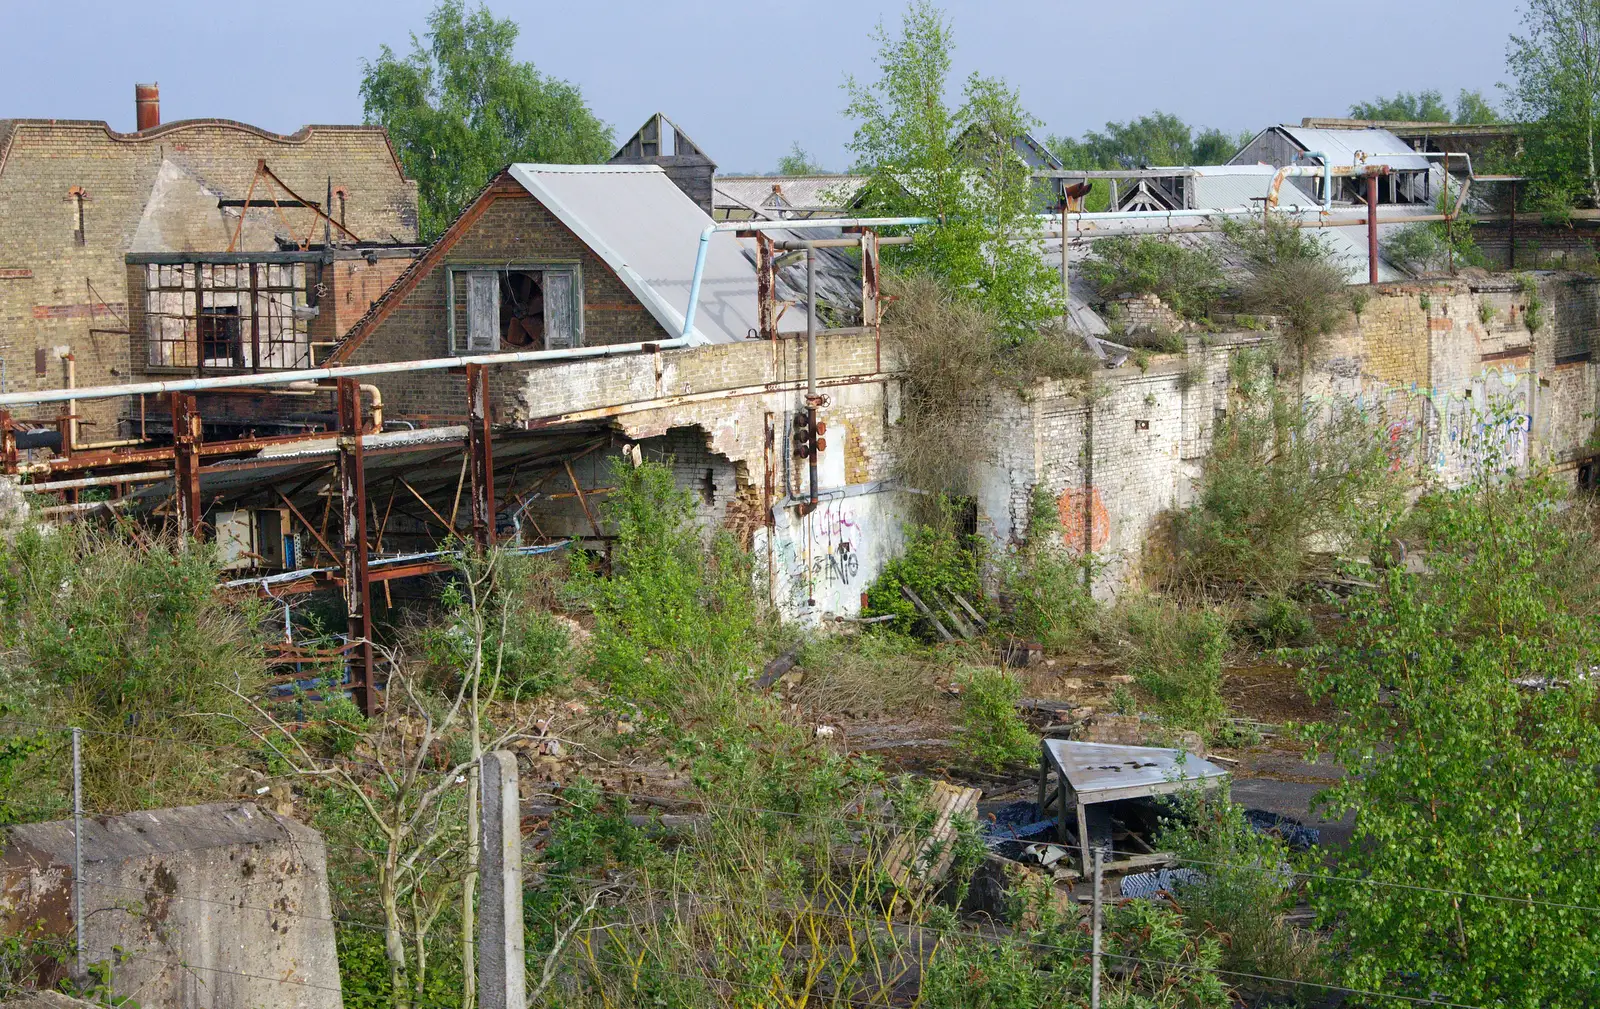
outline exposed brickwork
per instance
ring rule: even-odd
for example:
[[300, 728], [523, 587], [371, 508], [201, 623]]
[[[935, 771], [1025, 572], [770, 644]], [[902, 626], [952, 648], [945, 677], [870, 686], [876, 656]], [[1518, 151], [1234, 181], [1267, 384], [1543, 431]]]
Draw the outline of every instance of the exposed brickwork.
[[[284, 137], [221, 119], [175, 122], [138, 134], [118, 134], [99, 122], [16, 120], [0, 142], [0, 323], [0, 353], [7, 391], [60, 388], [62, 382], [60, 362], [52, 360], [44, 376], [35, 376], [35, 350], [68, 347], [75, 356], [80, 386], [126, 381], [143, 369], [143, 330], [127, 332], [142, 303], [142, 287], [129, 288], [125, 259], [164, 160], [197, 179], [206, 189], [235, 199], [244, 197], [259, 158], [303, 197], [322, 202], [330, 179], [347, 193], [343, 208], [347, 225], [360, 237], [383, 241], [416, 241], [416, 184], [404, 179], [383, 130], [375, 127], [312, 126]], [[127, 403], [103, 401], [83, 404], [86, 440], [117, 437], [119, 417], [127, 416]], [[288, 210], [291, 223], [303, 234], [312, 219], [308, 210]], [[214, 199], [192, 211], [211, 215], [207, 225], [215, 232], [220, 216]], [[82, 200], [82, 242], [77, 235], [79, 194]], [[55, 411], [38, 408], [25, 414], [50, 416]], [[323, 323], [331, 333], [334, 318]]]

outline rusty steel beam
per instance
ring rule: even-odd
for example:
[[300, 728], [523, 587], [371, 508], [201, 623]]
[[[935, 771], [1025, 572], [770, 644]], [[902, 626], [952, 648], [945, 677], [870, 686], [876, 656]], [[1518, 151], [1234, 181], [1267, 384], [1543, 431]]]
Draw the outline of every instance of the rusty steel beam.
[[0, 467], [6, 475], [15, 475], [18, 471], [19, 456], [16, 440], [16, 429], [10, 410], [0, 410]]
[[1367, 175], [1367, 229], [1369, 264], [1369, 284], [1376, 286], [1379, 282], [1378, 200], [1379, 177], [1377, 172], [1369, 171]]
[[493, 548], [495, 541], [495, 525], [494, 478], [489, 378], [486, 365], [469, 363], [466, 367], [467, 388], [469, 404], [468, 449], [470, 460], [472, 500], [471, 507], [475, 540], [480, 551], [486, 553]]
[[356, 647], [352, 650], [350, 667], [353, 698], [364, 714], [370, 717], [376, 713], [375, 665], [371, 621], [371, 574], [367, 541], [367, 512], [362, 437], [363, 432], [359, 386], [354, 379], [339, 379], [336, 393], [339, 429], [339, 467], [342, 514], [344, 593], [347, 615], [347, 640]]
[[603, 534], [576, 475], [569, 460], [563, 459], [562, 462], [575, 494], [596, 536], [603, 538]]
[[[528, 419], [523, 425], [525, 430], [536, 431], [577, 423], [602, 420], [638, 412], [672, 409], [680, 406], [775, 393], [795, 392], [807, 388], [806, 380], [793, 380], [659, 398]], [[880, 372], [818, 378], [817, 388], [828, 388], [884, 382], [896, 378], [895, 374]]]
[[202, 530], [202, 510], [199, 471], [199, 448], [201, 440], [201, 420], [197, 412], [194, 395], [174, 394], [170, 400], [170, 406], [174, 443], [172, 448], [177, 518], [180, 537], [200, 538]]
[[762, 232], [756, 232], [758, 317], [759, 337], [766, 340], [775, 339], [777, 332], [776, 274], [772, 240]]

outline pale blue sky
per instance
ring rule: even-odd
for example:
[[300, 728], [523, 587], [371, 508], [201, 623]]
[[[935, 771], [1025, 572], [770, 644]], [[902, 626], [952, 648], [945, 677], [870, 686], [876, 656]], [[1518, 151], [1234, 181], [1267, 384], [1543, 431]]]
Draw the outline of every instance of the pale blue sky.
[[[1145, 0], [1107, 3], [947, 0], [957, 39], [956, 77], [975, 71], [1004, 77], [1021, 90], [1027, 108], [1045, 123], [1038, 132], [1074, 133], [1160, 108], [1194, 123], [1241, 131], [1312, 115], [1344, 115], [1352, 102], [1399, 90], [1480, 88], [1497, 100], [1507, 36], [1520, 18], [1517, 0], [1409, 0], [1401, 5], [1357, 6], [1276, 0]], [[215, 0], [74, 0], [70, 3], [0, 0], [0, 116], [106, 119], [115, 129], [132, 129], [134, 81], [160, 82], [164, 119], [224, 116], [286, 133], [304, 124], [360, 122], [360, 59], [374, 57], [382, 43], [407, 50], [411, 30], [420, 31], [434, 0], [275, 0], [247, 5]], [[625, 139], [649, 113], [660, 110], [676, 120], [727, 171], [769, 170], [796, 139], [833, 169], [846, 167], [850, 126], [841, 114], [845, 74], [872, 74], [870, 32], [880, 17], [896, 24], [902, 7], [888, 0], [813, 0], [803, 3], [721, 0], [702, 3], [491, 0], [490, 9], [520, 22], [519, 56], [580, 85], [595, 111]]]

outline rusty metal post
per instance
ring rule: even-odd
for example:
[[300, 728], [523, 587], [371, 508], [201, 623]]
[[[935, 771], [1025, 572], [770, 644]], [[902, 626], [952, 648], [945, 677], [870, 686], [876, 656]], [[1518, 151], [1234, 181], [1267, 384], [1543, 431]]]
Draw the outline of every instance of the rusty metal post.
[[495, 507], [489, 379], [486, 365], [469, 363], [466, 367], [468, 399], [468, 449], [470, 460], [473, 528], [478, 549], [486, 554], [495, 544]]
[[777, 325], [775, 257], [771, 238], [765, 233], [759, 231], [755, 233], [757, 259], [758, 326], [760, 339], [773, 340], [777, 339]]
[[364, 714], [370, 716], [376, 713], [376, 700], [373, 645], [371, 638], [371, 585], [367, 536], [367, 509], [364, 470], [360, 389], [355, 379], [338, 379], [337, 400], [340, 491], [343, 523], [343, 584], [347, 614], [347, 640], [353, 698]]
[[882, 372], [881, 353], [881, 279], [879, 259], [880, 250], [879, 237], [872, 229], [863, 228], [860, 236], [862, 299], [862, 326], [872, 328], [875, 338], [875, 372]]
[[1070, 331], [1070, 295], [1068, 249], [1068, 222], [1069, 202], [1064, 197], [1059, 204], [1060, 221], [1061, 289], [1063, 300], [1062, 333], [1065, 338]]
[[[805, 249], [807, 269], [807, 390], [806, 401], [809, 430], [815, 434], [818, 422], [818, 408], [822, 400], [817, 391], [816, 346], [817, 318], [816, 285], [816, 250], [813, 246]], [[810, 509], [815, 509], [818, 502], [819, 480], [817, 446], [813, 445], [812, 451], [808, 452]]]
[[1512, 270], [1516, 269], [1516, 219], [1518, 198], [1518, 183], [1514, 181], [1510, 185], [1510, 197], [1508, 231], [1508, 268]]
[[173, 436], [174, 478], [177, 520], [180, 537], [201, 537], [202, 515], [199, 468], [199, 446], [201, 439], [201, 424], [194, 395], [174, 393], [169, 397]]
[[0, 467], [6, 475], [18, 473], [19, 459], [14, 422], [10, 410], [0, 410]]
[[[1455, 272], [1453, 242], [1453, 220], [1451, 216], [1446, 216], [1445, 221], [1448, 272], [1453, 276]], [[1450, 193], [1449, 152], [1445, 151], [1443, 159], [1443, 181], [1442, 206], [1448, 210], [1451, 204]]]
[[1378, 173], [1369, 168], [1367, 178], [1367, 221], [1369, 264], [1369, 284], [1375, 285], [1379, 282], [1378, 269]]

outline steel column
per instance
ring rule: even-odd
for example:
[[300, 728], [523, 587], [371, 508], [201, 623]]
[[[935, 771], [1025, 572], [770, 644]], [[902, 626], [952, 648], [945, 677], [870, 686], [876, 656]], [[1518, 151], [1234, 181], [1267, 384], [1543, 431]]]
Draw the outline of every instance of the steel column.
[[486, 552], [493, 548], [495, 541], [495, 517], [494, 478], [489, 380], [487, 366], [480, 364], [467, 364], [466, 371], [469, 406], [467, 447], [470, 459], [473, 528], [479, 551]]
[[1369, 284], [1374, 285], [1379, 283], [1378, 268], [1378, 172], [1369, 170], [1367, 178], [1367, 225], [1369, 264]]
[[771, 238], [761, 232], [754, 232], [757, 255], [757, 282], [759, 335], [761, 339], [775, 340], [777, 335], [776, 277], [774, 252]]
[[16, 474], [19, 466], [19, 456], [16, 441], [16, 432], [11, 412], [7, 410], [0, 410], [0, 468], [7, 474]]
[[200, 538], [202, 530], [199, 447], [201, 440], [201, 420], [197, 412], [195, 396], [187, 394], [173, 394], [170, 398], [170, 410], [174, 444], [173, 449], [176, 509], [180, 537]]
[[367, 514], [359, 385], [354, 379], [340, 378], [337, 385], [339, 469], [342, 512], [344, 592], [347, 612], [347, 638], [351, 663], [351, 687], [354, 700], [366, 716], [376, 714], [375, 668], [371, 629], [371, 574], [367, 541]]

